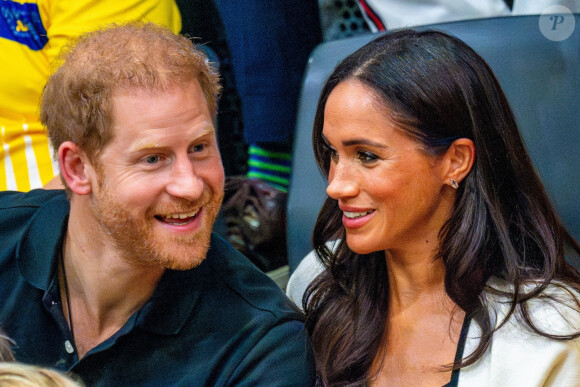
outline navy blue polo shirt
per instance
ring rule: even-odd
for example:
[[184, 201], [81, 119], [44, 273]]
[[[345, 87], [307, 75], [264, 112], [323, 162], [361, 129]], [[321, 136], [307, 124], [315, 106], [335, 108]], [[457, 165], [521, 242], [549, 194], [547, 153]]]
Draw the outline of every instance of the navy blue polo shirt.
[[76, 374], [89, 386], [164, 386], [168, 385], [205, 386], [306, 386], [314, 384], [314, 368], [310, 346], [300, 314], [296, 312], [278, 286], [217, 235], [212, 235], [211, 246], [203, 263], [194, 269], [183, 271], [166, 271], [150, 300], [113, 336], [91, 350], [80, 361], [72, 344], [72, 338], [62, 311], [57, 278], [58, 252], [65, 234], [70, 207], [64, 191], [35, 190], [28, 193], [0, 192], [0, 326], [16, 343], [14, 350], [17, 360], [56, 368]]

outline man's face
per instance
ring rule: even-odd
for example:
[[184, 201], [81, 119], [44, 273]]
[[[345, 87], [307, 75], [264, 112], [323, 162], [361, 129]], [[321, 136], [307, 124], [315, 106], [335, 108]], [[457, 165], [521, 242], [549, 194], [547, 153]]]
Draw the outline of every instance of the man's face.
[[99, 163], [95, 167], [98, 182], [92, 196], [92, 210], [106, 234], [111, 237], [122, 257], [131, 264], [160, 266], [166, 268], [183, 270], [195, 267], [204, 259], [208, 248], [211, 230], [218, 213], [223, 197], [224, 173], [219, 152], [212, 118], [198, 82], [194, 81], [172, 87], [168, 91], [122, 90], [112, 93], [113, 138], [98, 156]]

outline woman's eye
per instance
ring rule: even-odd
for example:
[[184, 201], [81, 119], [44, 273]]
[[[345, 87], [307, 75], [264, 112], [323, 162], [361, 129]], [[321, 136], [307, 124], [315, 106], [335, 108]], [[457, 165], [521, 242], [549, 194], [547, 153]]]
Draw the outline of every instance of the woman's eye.
[[338, 159], [338, 155], [337, 151], [331, 148], [329, 148], [328, 151], [330, 155], [331, 160], [336, 162]]
[[333, 161], [337, 161], [338, 159], [338, 154], [335, 149], [331, 147], [328, 143], [324, 143], [323, 146], [323, 152], [330, 156], [330, 159]]
[[363, 162], [364, 163], [369, 163], [374, 161], [378, 159], [378, 157], [374, 154], [370, 152], [362, 151], [361, 151], [357, 153], [357, 158]]
[[151, 156], [147, 156], [145, 160], [147, 164], [155, 164], [159, 162], [160, 161], [160, 157], [157, 155], [149, 155]]

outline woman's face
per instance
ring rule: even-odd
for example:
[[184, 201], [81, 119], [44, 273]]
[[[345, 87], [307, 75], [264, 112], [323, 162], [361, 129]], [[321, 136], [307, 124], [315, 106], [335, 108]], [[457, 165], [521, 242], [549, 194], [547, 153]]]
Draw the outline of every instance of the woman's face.
[[355, 80], [348, 80], [338, 84], [330, 94], [324, 110], [323, 135], [330, 150], [331, 159], [327, 192], [330, 197], [337, 200], [343, 215], [342, 221], [346, 231], [346, 240], [350, 249], [360, 254], [383, 250], [394, 252], [437, 248], [437, 234], [450, 215], [453, 203], [442, 195], [445, 184], [440, 160], [421, 151], [421, 145], [403, 133], [389, 117], [389, 113], [370, 88]]

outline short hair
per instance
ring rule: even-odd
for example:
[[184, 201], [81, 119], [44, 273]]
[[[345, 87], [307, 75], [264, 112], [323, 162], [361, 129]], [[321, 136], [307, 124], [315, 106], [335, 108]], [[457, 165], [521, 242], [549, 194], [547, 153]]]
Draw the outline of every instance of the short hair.
[[58, 371], [33, 365], [11, 362], [0, 362], [0, 385], [4, 387], [77, 387], [85, 385], [81, 381], [72, 378]]
[[59, 56], [57, 69], [48, 79], [42, 97], [40, 111], [40, 120], [46, 128], [55, 153], [63, 142], [71, 141], [80, 146], [92, 162], [97, 160], [96, 156], [111, 139], [112, 112], [111, 99], [113, 91], [142, 89], [163, 91], [173, 86], [198, 80], [211, 113], [215, 115], [220, 91], [219, 77], [204, 52], [196, 48], [190, 39], [173, 33], [169, 28], [152, 23], [130, 22], [125, 24], [113, 24], [102, 29], [84, 34], [67, 46]]

